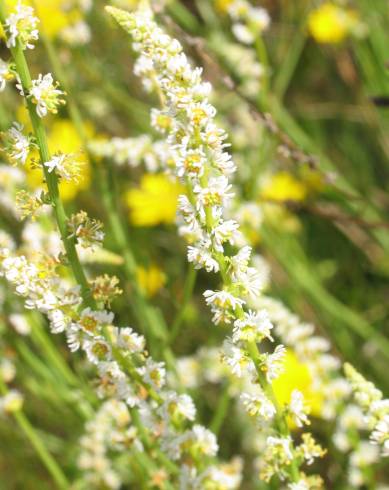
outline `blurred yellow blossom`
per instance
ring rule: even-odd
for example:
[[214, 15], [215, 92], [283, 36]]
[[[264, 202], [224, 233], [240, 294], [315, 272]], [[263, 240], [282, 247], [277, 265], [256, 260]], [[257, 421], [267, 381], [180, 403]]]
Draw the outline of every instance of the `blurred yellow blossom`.
[[307, 196], [308, 190], [304, 183], [298, 180], [290, 174], [286, 172], [278, 172], [264, 181], [261, 192], [261, 197], [266, 200], [281, 202], [290, 200], [291, 201], [303, 201]]
[[308, 29], [312, 37], [319, 43], [338, 43], [344, 40], [358, 23], [358, 17], [355, 11], [343, 8], [329, 2], [325, 2], [308, 16]]
[[148, 297], [154, 296], [164, 285], [166, 281], [166, 276], [162, 270], [158, 266], [154, 265], [150, 265], [150, 266], [146, 268], [141, 266], [137, 268], [137, 278], [141, 288]]
[[136, 226], [152, 226], [160, 224], [171, 224], [175, 222], [178, 196], [183, 192], [182, 186], [174, 182], [166, 176], [162, 174], [145, 174], [141, 180], [139, 188], [130, 189], [126, 194], [125, 198], [130, 211], [130, 221]]
[[[77, 182], [69, 181], [61, 181], [59, 186], [61, 197], [66, 201], [72, 200], [79, 192], [88, 188], [90, 184], [90, 164], [88, 160], [87, 155], [81, 152], [82, 142], [78, 133], [70, 120], [64, 119], [57, 119], [52, 122], [48, 135], [49, 149], [52, 154], [59, 152], [72, 154], [76, 154], [77, 161], [82, 164], [81, 175]], [[31, 169], [28, 165], [28, 182], [33, 187], [41, 186], [42, 182], [42, 170], [38, 168]], [[89, 133], [93, 132], [90, 126], [86, 128]], [[36, 159], [38, 156], [36, 152], [32, 157]]]
[[219, 12], [226, 13], [233, 2], [235, 0], [215, 0], [215, 7]]
[[313, 389], [313, 380], [310, 372], [308, 366], [300, 362], [294, 353], [288, 349], [285, 358], [284, 371], [278, 378], [273, 381], [273, 388], [278, 402], [282, 405], [289, 404], [292, 392], [295, 389], [299, 390], [303, 395], [306, 403], [312, 415], [320, 415], [323, 399], [323, 397], [321, 393]]

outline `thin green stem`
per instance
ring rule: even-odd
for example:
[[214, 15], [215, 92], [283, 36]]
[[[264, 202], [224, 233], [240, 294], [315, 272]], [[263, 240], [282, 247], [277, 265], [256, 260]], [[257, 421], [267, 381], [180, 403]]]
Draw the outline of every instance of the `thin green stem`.
[[[24, 93], [31, 122], [39, 150], [42, 168], [46, 182], [57, 225], [60, 232], [70, 266], [74, 276], [81, 289], [81, 294], [85, 305], [92, 307], [96, 306], [90, 291], [87, 280], [79, 259], [75, 246], [75, 239], [70, 237], [67, 227], [67, 218], [64, 207], [59, 195], [58, 178], [54, 171], [50, 173], [44, 163], [50, 161], [51, 157], [48, 146], [46, 132], [42, 120], [37, 114], [35, 106], [28, 95], [32, 86], [32, 80], [23, 50], [17, 38], [15, 47], [10, 48], [11, 52]], [[6, 16], [4, 3], [0, 2], [0, 21], [4, 27]]]
[[230, 384], [226, 383], [223, 387], [221, 392], [215, 412], [210, 424], [210, 430], [217, 436], [219, 433], [223, 423], [226, 417], [230, 403], [231, 398], [229, 390], [230, 390]]
[[191, 299], [195, 285], [197, 276], [197, 271], [191, 266], [189, 266], [184, 285], [184, 290], [181, 304], [176, 316], [173, 321], [169, 341], [171, 345], [179, 334]]
[[[42, 440], [37, 433], [22, 410], [12, 412], [12, 415], [22, 431], [30, 442], [39, 457], [58, 487], [62, 489], [68, 489], [70, 485], [61, 469], [46, 447]], [[0, 393], [3, 395], [7, 395], [9, 391], [0, 376]]]

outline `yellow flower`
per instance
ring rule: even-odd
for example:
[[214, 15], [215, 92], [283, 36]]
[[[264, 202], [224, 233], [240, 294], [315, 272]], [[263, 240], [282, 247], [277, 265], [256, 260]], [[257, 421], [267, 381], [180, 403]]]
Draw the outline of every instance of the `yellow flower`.
[[[57, 119], [51, 124], [48, 136], [49, 149], [52, 154], [57, 152], [68, 153], [72, 153], [76, 154], [77, 161], [82, 164], [81, 174], [78, 182], [62, 181], [59, 186], [61, 196], [63, 200], [68, 201], [72, 200], [79, 192], [88, 188], [90, 184], [90, 164], [86, 155], [81, 152], [82, 142], [75, 128], [69, 119]], [[41, 186], [43, 177], [41, 168], [32, 169], [27, 166], [28, 170], [27, 178], [29, 183], [32, 187], [37, 187]], [[87, 132], [92, 133], [91, 127], [87, 127]], [[32, 157], [36, 159], [39, 157], [36, 152]]]
[[321, 393], [313, 389], [313, 380], [307, 365], [300, 362], [294, 353], [288, 349], [285, 358], [284, 371], [278, 378], [273, 381], [273, 388], [278, 402], [282, 405], [290, 403], [291, 394], [294, 389], [298, 390], [303, 394], [306, 404], [309, 408], [311, 416], [312, 415], [320, 416], [323, 397]]
[[215, 9], [220, 12], [222, 13], [226, 13], [228, 10], [228, 9], [233, 2], [233, 0], [215, 0]]
[[157, 265], [152, 265], [147, 268], [141, 266], [137, 268], [137, 278], [141, 288], [148, 297], [154, 296], [164, 285], [166, 281], [166, 276], [163, 272]]
[[176, 215], [178, 196], [183, 192], [182, 186], [172, 181], [166, 176], [162, 174], [145, 174], [141, 180], [140, 187], [135, 189], [130, 189], [126, 194], [126, 201], [130, 211], [129, 215], [131, 223], [137, 226], [152, 226], [160, 224], [170, 224], [174, 223]]
[[308, 29], [312, 37], [319, 43], [338, 43], [344, 40], [347, 36], [357, 24], [357, 16], [355, 11], [344, 9], [334, 4], [328, 2], [323, 4], [309, 15], [308, 20]]
[[266, 200], [281, 202], [290, 200], [295, 201], [302, 201], [306, 198], [308, 191], [307, 187], [305, 185], [290, 174], [286, 172], [278, 172], [267, 179], [262, 188], [261, 197]]

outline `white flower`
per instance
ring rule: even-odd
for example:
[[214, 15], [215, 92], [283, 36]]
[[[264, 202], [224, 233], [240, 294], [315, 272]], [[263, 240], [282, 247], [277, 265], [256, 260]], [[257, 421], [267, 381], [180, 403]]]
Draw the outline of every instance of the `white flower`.
[[261, 391], [260, 393], [255, 395], [244, 393], [241, 395], [241, 399], [245, 408], [250, 416], [256, 416], [258, 415], [262, 417], [266, 420], [271, 420], [274, 416], [276, 414], [276, 410], [272, 402], [267, 398], [265, 394]]
[[288, 487], [289, 490], [310, 490], [310, 488], [307, 482], [303, 480], [299, 480], [298, 482], [292, 483], [289, 484]]
[[105, 341], [103, 337], [95, 337], [93, 338], [84, 340], [82, 343], [82, 347], [85, 351], [90, 362], [94, 364], [98, 364], [101, 362], [105, 362], [111, 360], [111, 348], [109, 344]]
[[373, 430], [370, 438], [373, 443], [377, 444], [382, 445], [382, 455], [385, 457], [389, 457], [389, 414], [388, 414], [378, 421]]
[[217, 465], [218, 466], [212, 466], [207, 470], [203, 473], [206, 480], [210, 478], [216, 487], [216, 489], [219, 485], [221, 489], [226, 490], [238, 490], [241, 486], [243, 475], [242, 476], [243, 464], [242, 459], [236, 456], [231, 462]]
[[48, 313], [48, 317], [50, 321], [50, 329], [53, 334], [57, 334], [62, 332], [66, 330], [66, 329], [69, 325], [71, 321], [71, 319], [67, 316], [60, 310], [58, 309], [54, 309], [56, 310], [53, 310]]
[[218, 252], [223, 252], [223, 243], [228, 242], [234, 244], [238, 240], [240, 236], [239, 227], [238, 223], [234, 220], [229, 220], [223, 221], [221, 220], [219, 224], [213, 228], [211, 235], [214, 237], [213, 243], [215, 248]]
[[188, 250], [187, 258], [188, 256], [188, 261], [195, 264], [194, 266], [196, 270], [197, 269], [205, 268], [206, 272], [219, 272], [219, 266], [218, 262], [214, 259], [209, 251], [204, 248], [195, 247], [189, 245]]
[[229, 153], [220, 151], [217, 151], [214, 155], [214, 159], [213, 163], [218, 169], [222, 174], [227, 175], [233, 174], [236, 170], [236, 166], [232, 159], [232, 158]]
[[177, 375], [180, 382], [182, 386], [186, 388], [191, 389], [198, 387], [199, 383], [200, 373], [200, 365], [196, 358], [190, 356], [185, 357], [177, 358]]
[[292, 461], [293, 457], [291, 446], [291, 437], [279, 437], [269, 436], [266, 441], [267, 446], [272, 449], [281, 453], [284, 459], [288, 461]]
[[13, 78], [12, 74], [10, 70], [9, 64], [0, 58], [0, 92], [4, 91], [6, 84], [7, 81]]
[[297, 426], [301, 427], [305, 424], [309, 424], [309, 422], [306, 411], [306, 407], [304, 405], [304, 399], [303, 394], [296, 389], [292, 391], [290, 404], [289, 405], [289, 409]]
[[58, 113], [58, 106], [64, 103], [64, 101], [61, 97], [65, 93], [57, 88], [58, 84], [54, 83], [52, 75], [49, 73], [45, 75], [40, 74], [37, 79], [32, 81], [32, 86], [28, 95], [36, 106], [36, 111], [39, 117], [44, 117], [50, 112], [54, 114]]
[[254, 364], [244, 351], [235, 345], [228, 339], [223, 342], [223, 359], [231, 369], [231, 372], [239, 378], [246, 374], [254, 372]]
[[143, 351], [145, 347], [146, 342], [144, 336], [137, 334], [130, 326], [125, 328], [117, 329], [117, 346], [131, 353], [138, 353]]
[[280, 375], [284, 368], [283, 364], [284, 358], [286, 351], [285, 347], [282, 345], [278, 345], [273, 353], [266, 356], [265, 365], [266, 376], [268, 383], [275, 379]]
[[0, 378], [3, 382], [7, 384], [11, 382], [15, 377], [16, 373], [16, 369], [14, 365], [9, 359], [5, 358], [4, 359], [0, 361]]
[[6, 136], [8, 140], [8, 144], [9, 148], [7, 152], [12, 162], [18, 163], [25, 164], [30, 150], [31, 144], [31, 140], [22, 133], [23, 127], [20, 123], [14, 122], [11, 128], [7, 131]]
[[75, 157], [73, 154], [64, 154], [60, 153], [55, 155], [48, 161], [43, 163], [45, 167], [47, 167], [49, 173], [55, 172], [58, 176], [68, 181], [78, 182], [79, 178], [80, 178], [82, 165]]
[[252, 267], [248, 267], [246, 271], [242, 273], [240, 273], [237, 277], [241, 284], [243, 288], [243, 294], [248, 296], [253, 299], [257, 297], [262, 289], [264, 284], [263, 277], [257, 269]]
[[202, 294], [206, 299], [206, 303], [212, 307], [220, 309], [230, 309], [234, 310], [242, 306], [246, 302], [241, 299], [236, 297], [232, 294], [227, 291], [215, 291], [207, 290]]
[[252, 248], [249, 246], [244, 246], [239, 250], [237, 254], [230, 258], [232, 268], [235, 273], [244, 271], [247, 269], [250, 259], [252, 251]]
[[104, 310], [97, 311], [93, 311], [90, 307], [86, 307], [81, 313], [80, 318], [71, 325], [79, 328], [87, 334], [91, 336], [98, 335], [104, 325], [111, 325], [114, 318], [114, 314], [112, 312], [108, 312]]
[[184, 147], [181, 151], [181, 156], [176, 163], [177, 167], [177, 174], [180, 178], [186, 175], [195, 176], [202, 177], [206, 163], [206, 159], [205, 155], [202, 151], [194, 150], [188, 150]]
[[194, 425], [188, 436], [188, 439], [191, 439], [196, 449], [203, 454], [211, 457], [216, 455], [218, 451], [218, 446], [217, 441], [215, 436], [212, 432], [200, 425]]
[[232, 27], [232, 31], [235, 36], [237, 40], [244, 44], [248, 44], [248, 45], [253, 43], [255, 38], [253, 34], [247, 26], [241, 23], [235, 23]]
[[225, 206], [230, 199], [235, 195], [230, 192], [232, 186], [231, 185], [226, 177], [223, 175], [219, 177], [211, 177], [208, 182], [208, 187], [203, 187], [199, 185], [194, 187], [194, 191], [197, 195], [197, 206], [200, 211], [204, 205], [204, 207], [217, 206]]
[[160, 410], [162, 414], [166, 421], [169, 421], [171, 417], [181, 417], [188, 420], [193, 421], [196, 414], [196, 410], [195, 406], [191, 397], [185, 394], [179, 395], [174, 392], [169, 392], [164, 395], [164, 402]]
[[163, 387], [166, 381], [166, 371], [164, 363], [160, 362], [159, 363], [154, 361], [150, 358], [147, 358], [145, 365], [137, 369], [138, 373], [142, 376], [145, 382], [151, 385], [154, 389], [158, 390]]
[[14, 314], [10, 314], [8, 318], [10, 323], [17, 333], [21, 335], [29, 335], [31, 330], [31, 327], [27, 320], [25, 315], [16, 313], [12, 313]]
[[18, 411], [22, 409], [24, 399], [22, 394], [18, 390], [12, 389], [7, 394], [0, 398], [0, 412], [9, 413], [13, 413]]
[[251, 25], [253, 25], [255, 29], [259, 31], [259, 33], [260, 33], [268, 28], [270, 24], [271, 20], [269, 14], [266, 9], [260, 7], [250, 8], [249, 16]]
[[261, 310], [257, 312], [249, 310], [251, 311], [245, 313], [243, 318], [239, 319], [234, 322], [233, 337], [233, 341], [237, 342], [242, 340], [251, 342], [255, 341], [258, 342], [265, 338], [272, 340], [271, 331], [273, 327], [266, 310]]
[[58, 155], [53, 157], [51, 160], [44, 163], [44, 166], [48, 168], [48, 172], [52, 174], [53, 170], [57, 170], [60, 172], [62, 169], [62, 164], [64, 160], [67, 156], [63, 154], [62, 155]]
[[87, 23], [82, 20], [79, 20], [74, 24], [66, 27], [60, 31], [60, 37], [67, 43], [71, 45], [84, 45], [91, 41], [91, 32], [90, 28]]
[[38, 19], [34, 14], [34, 11], [32, 7], [24, 5], [19, 2], [16, 7], [15, 12], [11, 13], [5, 21], [5, 25], [7, 33], [7, 47], [11, 48], [16, 46], [16, 39], [20, 42], [22, 49], [28, 48], [33, 50], [34, 46], [31, 42], [37, 40], [39, 34], [37, 29]]

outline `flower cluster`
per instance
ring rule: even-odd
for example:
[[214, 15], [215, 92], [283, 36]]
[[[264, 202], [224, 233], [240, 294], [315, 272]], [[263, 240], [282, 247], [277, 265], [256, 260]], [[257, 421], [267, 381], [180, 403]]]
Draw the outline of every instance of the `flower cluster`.
[[353, 368], [350, 364], [345, 364], [345, 372], [347, 377], [351, 384], [355, 397], [357, 403], [361, 408], [365, 414], [368, 426], [372, 432], [370, 438], [371, 442], [380, 446], [383, 457], [389, 457], [389, 400], [383, 398], [382, 392], [375, 387], [374, 384], [368, 381]]
[[228, 13], [233, 23], [232, 31], [239, 41], [245, 44], [252, 44], [255, 40], [263, 31], [267, 29], [270, 24], [270, 17], [265, 8], [252, 6], [248, 0], [215, 0], [217, 10]]
[[[50, 73], [44, 75], [40, 74], [37, 79], [32, 81], [32, 85], [29, 91], [28, 96], [32, 102], [32, 103], [36, 105], [36, 111], [39, 117], [43, 118], [49, 113], [56, 114], [60, 105], [63, 105], [65, 102], [63, 98], [64, 92], [58, 89], [58, 83], [54, 82], [52, 74]], [[23, 89], [19, 84], [18, 86], [23, 96]]]
[[52, 159], [44, 163], [44, 167], [46, 167], [49, 173], [55, 172], [57, 176], [67, 181], [79, 182], [78, 181], [82, 172], [82, 163], [78, 161], [74, 155], [70, 154], [65, 154], [59, 153], [50, 158]]
[[[163, 106], [159, 113], [171, 121], [163, 127], [176, 168], [176, 175], [187, 185], [187, 195], [180, 196], [179, 205], [182, 222], [179, 232], [189, 240], [188, 259], [198, 268], [203, 268], [210, 272], [220, 272], [223, 282], [222, 290], [206, 290], [204, 296], [213, 313], [213, 323], [232, 323], [234, 327], [233, 338], [225, 342], [224, 359], [238, 377], [250, 372], [253, 383], [254, 395], [243, 397], [248, 411], [260, 419], [263, 414], [274, 422], [268, 440], [271, 447], [272, 440], [288, 441], [288, 457], [283, 458], [278, 451], [269, 450], [267, 474], [277, 473], [293, 482], [300, 473], [296, 465], [296, 453], [289, 435], [285, 435], [278, 421], [290, 413], [300, 425], [307, 422], [305, 406], [301, 393], [295, 392], [286, 410], [278, 406], [271, 389], [271, 383], [281, 372], [285, 349], [281, 344], [271, 353], [260, 353], [256, 344], [265, 339], [271, 339], [272, 326], [264, 311], [245, 311], [245, 305], [249, 299], [257, 297], [263, 285], [263, 277], [250, 263], [251, 247], [243, 247], [234, 255], [227, 254], [225, 245], [233, 245], [239, 242], [239, 226], [236, 221], [224, 218], [225, 209], [233, 196], [228, 178], [235, 170], [235, 165], [226, 149], [226, 134], [213, 122], [217, 110], [207, 101], [212, 87], [201, 79], [201, 68], [192, 68], [177, 40], [172, 39], [155, 24], [150, 11], [141, 9], [132, 15], [109, 7], [110, 12], [124, 29], [130, 33], [134, 40], [133, 47], [139, 54], [134, 71], [141, 76], [147, 90], [157, 90]], [[278, 472], [278, 465], [282, 465], [283, 471]]]
[[79, 212], [71, 216], [68, 221], [69, 237], [74, 237], [79, 245], [84, 248], [92, 247], [103, 242], [104, 238], [104, 233], [102, 230], [103, 226], [101, 222], [95, 219], [89, 218], [85, 211], [79, 211]]
[[0, 57], [0, 92], [4, 91], [6, 86], [6, 83], [14, 78], [14, 73], [9, 63], [4, 61]]
[[287, 347], [291, 348], [297, 357], [308, 367], [313, 383], [313, 389], [324, 396], [320, 408], [320, 416], [326, 419], [334, 419], [337, 415], [339, 406], [347, 399], [350, 393], [350, 385], [340, 374], [340, 361], [329, 352], [330, 345], [327, 339], [315, 334], [315, 329], [313, 325], [301, 322], [298, 316], [289, 311], [281, 302], [266, 295], [263, 295], [255, 300], [256, 306], [266, 310], [273, 325], [275, 333]]
[[134, 447], [140, 452], [143, 448], [138, 437], [137, 431], [131, 423], [131, 417], [127, 406], [124, 402], [116, 400], [107, 400], [101, 406], [92, 420], [88, 421], [86, 428], [86, 432], [80, 440], [81, 450], [78, 460], [78, 466], [83, 472], [83, 480], [92, 488], [103, 486], [110, 489], [118, 489], [121, 485], [121, 481], [120, 474], [115, 471], [108, 451], [118, 451], [127, 450]]
[[115, 137], [109, 140], [95, 140], [89, 143], [89, 149], [94, 156], [99, 159], [108, 159], [120, 166], [126, 164], [133, 168], [138, 166], [142, 163], [144, 163], [148, 172], [154, 172], [162, 166], [161, 161], [164, 165], [168, 165], [169, 155], [167, 145], [162, 141], [153, 141], [149, 135], [141, 135], [141, 136], [130, 138], [123, 138]]
[[23, 126], [15, 121], [12, 126], [5, 132], [3, 138], [5, 143], [4, 150], [7, 156], [11, 163], [16, 164], [25, 164], [29, 155], [31, 148], [36, 146], [34, 142], [34, 138], [30, 135], [26, 136], [23, 132]]
[[18, 41], [23, 49], [33, 49], [34, 45], [33, 42], [37, 40], [39, 36], [37, 26], [39, 21], [35, 15], [33, 8], [25, 5], [18, 1], [14, 11], [7, 18], [5, 24], [7, 35], [7, 47], [11, 48], [16, 46], [16, 42]]
[[[103, 310], [96, 311], [88, 307], [80, 310], [81, 300], [78, 287], [69, 287], [61, 280], [56, 271], [58, 263], [49, 257], [40, 257], [34, 261], [29, 261], [23, 256], [13, 255], [9, 249], [1, 249], [1, 268], [6, 279], [15, 286], [16, 293], [26, 298], [25, 303], [26, 308], [39, 310], [48, 316], [52, 333], [65, 332], [69, 348], [73, 352], [80, 350], [84, 351], [89, 361], [96, 366], [99, 374], [99, 382], [97, 390], [100, 397], [109, 399], [108, 410], [111, 418], [113, 409], [119, 408], [122, 413], [135, 407], [140, 415], [142, 423], [154, 441], [172, 460], [182, 462], [181, 477], [211, 483], [224, 471], [224, 466], [206, 464], [217, 454], [218, 446], [214, 434], [199, 424], [187, 427], [195, 418], [195, 407], [189, 395], [175, 393], [166, 387], [166, 371], [163, 363], [154, 361], [145, 351], [145, 338], [128, 327], [120, 329], [112, 325], [114, 317], [113, 313]], [[95, 465], [108, 449], [101, 449], [97, 446], [88, 444], [89, 439], [85, 439], [82, 445], [91, 451], [80, 459], [82, 467], [87, 470], [96, 469]], [[113, 437], [117, 448], [130, 441], [136, 450], [148, 441], [136, 436], [137, 432], [132, 426], [127, 428], [121, 439], [110, 431], [107, 437]], [[116, 488], [116, 479], [112, 477], [112, 488]], [[111, 471], [106, 470], [104, 476], [111, 475]], [[205, 468], [204, 472], [195, 470], [201, 468]], [[235, 475], [235, 481], [240, 482], [239, 478]]]

